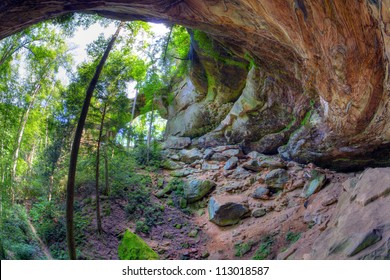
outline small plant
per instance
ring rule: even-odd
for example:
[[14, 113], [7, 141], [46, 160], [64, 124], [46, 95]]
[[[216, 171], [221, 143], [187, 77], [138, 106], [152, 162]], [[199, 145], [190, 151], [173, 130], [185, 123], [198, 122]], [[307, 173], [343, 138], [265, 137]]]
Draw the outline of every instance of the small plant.
[[250, 241], [247, 243], [239, 243], [235, 244], [234, 249], [235, 247], [235, 256], [240, 257], [241, 257], [250, 251], [253, 245], [253, 243], [254, 242]]
[[272, 237], [273, 236], [266, 236], [260, 244], [259, 248], [256, 251], [253, 257], [251, 258], [254, 260], [262, 260], [267, 259], [271, 251], [272, 246], [274, 241]]
[[143, 221], [137, 221], [136, 223], [136, 227], [135, 231], [138, 233], [141, 232], [147, 234], [150, 232], [150, 227]]
[[294, 243], [300, 239], [301, 233], [299, 232], [295, 233], [290, 231], [286, 234], [285, 240], [290, 243], [288, 244], [292, 244]]

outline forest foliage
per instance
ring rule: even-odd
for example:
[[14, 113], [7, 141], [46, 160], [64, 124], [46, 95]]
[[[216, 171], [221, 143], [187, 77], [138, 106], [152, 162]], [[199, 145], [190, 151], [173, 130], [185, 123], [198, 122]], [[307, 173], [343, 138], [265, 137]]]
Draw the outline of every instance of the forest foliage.
[[[54, 258], [61, 259], [68, 258], [66, 250], [65, 205], [66, 188], [71, 146], [87, 88], [107, 44], [110, 39], [101, 34], [87, 48], [87, 58], [77, 65], [67, 41], [81, 28], [87, 29], [94, 24], [100, 24], [102, 28], [119, 23], [92, 15], [72, 14], [50, 21], [43, 22], [0, 41], [0, 156], [1, 211], [0, 254], [1, 259], [31, 259], [44, 258], [29, 226], [29, 221], [36, 227], [37, 233], [48, 246]], [[148, 199], [148, 176], [139, 175], [134, 171], [143, 166], [150, 168], [158, 167], [160, 163], [159, 144], [163, 137], [164, 123], [158, 113], [157, 99], [167, 99], [175, 82], [187, 72], [189, 65], [188, 54], [190, 47], [190, 38], [185, 28], [180, 26], [169, 26], [167, 34], [156, 34], [148, 23], [135, 21], [126, 23], [105, 64], [93, 94], [81, 141], [76, 174], [76, 195], [92, 194], [97, 156], [101, 163], [98, 167], [99, 192], [108, 197], [124, 197], [128, 200], [144, 199], [148, 211], [159, 212]], [[80, 202], [75, 200], [75, 227], [76, 245], [84, 244], [84, 228], [92, 221], [82, 216]], [[139, 229], [145, 231], [156, 221], [146, 219]], [[126, 209], [130, 216], [141, 209]], [[99, 142], [100, 153], [96, 153]]]

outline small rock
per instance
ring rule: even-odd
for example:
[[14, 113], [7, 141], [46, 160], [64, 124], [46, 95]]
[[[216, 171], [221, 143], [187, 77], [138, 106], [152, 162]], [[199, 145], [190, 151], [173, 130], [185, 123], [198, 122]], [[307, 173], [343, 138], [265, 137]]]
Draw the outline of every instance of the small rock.
[[222, 155], [229, 158], [232, 157], [242, 157], [243, 155], [243, 153], [238, 149], [228, 149], [230, 150], [226, 150], [222, 152]]
[[219, 165], [215, 164], [212, 164], [204, 162], [202, 165], [202, 169], [205, 170], [217, 170], [219, 169]]
[[223, 155], [220, 153], [214, 153], [211, 158], [211, 160], [216, 161], [225, 161], [229, 158], [228, 157]]
[[280, 168], [284, 168], [286, 167], [284, 163], [283, 162], [271, 159], [266, 159], [268, 160], [264, 160], [258, 163], [261, 168], [276, 169]]
[[269, 191], [269, 189], [264, 185], [262, 185], [257, 188], [256, 189], [252, 195], [253, 198], [257, 199], [261, 199], [265, 197], [268, 197]]
[[195, 228], [194, 230], [190, 231], [188, 234], [189, 237], [195, 238], [197, 236], [198, 232]]
[[288, 185], [287, 184], [286, 191], [290, 192], [296, 189], [304, 187], [305, 183], [306, 182], [302, 179], [296, 179], [298, 180], [294, 180], [292, 184]]
[[232, 182], [232, 183], [223, 187], [222, 190], [223, 190], [229, 193], [237, 193], [242, 192], [243, 187], [244, 187], [242, 183], [238, 182]]
[[238, 158], [234, 156], [230, 158], [226, 163], [224, 167], [225, 170], [230, 170], [236, 168], [239, 160], [238, 159]]
[[261, 154], [256, 151], [253, 151], [247, 154], [247, 156], [251, 159], [255, 159], [262, 158], [264, 155]]
[[234, 171], [231, 176], [235, 179], [245, 179], [251, 176], [252, 174], [240, 166], [238, 166]]
[[262, 169], [259, 165], [259, 162], [256, 160], [250, 160], [242, 165], [244, 169], [256, 172], [258, 172]]
[[204, 156], [202, 157], [206, 160], [210, 160], [214, 153], [215, 153], [213, 149], [209, 148], [208, 148], [204, 151]]
[[252, 212], [252, 216], [256, 218], [262, 217], [262, 216], [266, 215], [267, 212], [266, 211], [264, 208], [256, 208], [258, 209], [254, 209]]
[[190, 168], [186, 168], [184, 169], [178, 170], [171, 173], [171, 176], [176, 177], [186, 177], [196, 172], [196, 170]]
[[288, 181], [289, 177], [287, 171], [283, 169], [274, 169], [267, 174], [265, 178], [265, 183], [269, 186], [275, 189], [283, 189], [285, 185]]
[[239, 149], [239, 146], [235, 145], [228, 145], [224, 146], [219, 146], [212, 149], [216, 152], [221, 152], [231, 149]]

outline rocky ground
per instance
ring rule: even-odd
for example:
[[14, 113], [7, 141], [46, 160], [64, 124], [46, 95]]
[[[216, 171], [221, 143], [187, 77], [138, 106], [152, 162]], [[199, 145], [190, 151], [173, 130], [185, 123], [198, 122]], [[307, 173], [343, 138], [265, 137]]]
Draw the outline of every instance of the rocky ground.
[[[269, 156], [253, 152], [244, 154], [237, 145], [215, 147], [203, 150], [188, 147], [184, 149], [186, 140], [182, 138], [176, 141], [177, 149], [173, 146], [164, 151], [167, 159], [164, 163], [165, 168], [172, 169], [170, 176], [181, 177], [186, 181], [184, 195], [190, 205], [200, 209], [194, 216], [193, 220], [207, 237], [205, 244], [210, 259], [276, 259], [359, 259], [363, 258], [380, 259], [390, 257], [390, 218], [388, 214], [390, 186], [390, 168], [368, 169], [362, 172], [345, 174], [319, 168], [311, 164], [307, 165], [284, 161], [278, 156]], [[203, 201], [207, 208], [197, 205], [197, 201]]]
[[[152, 174], [153, 186], [151, 190], [152, 202], [156, 205], [163, 207], [162, 220], [156, 225], [152, 227], [150, 233], [137, 233], [164, 259], [390, 259], [390, 218], [388, 209], [390, 204], [390, 168], [367, 169], [363, 172], [344, 174], [322, 169], [311, 164], [307, 165], [284, 161], [278, 156], [269, 156], [253, 152], [244, 154], [237, 145], [222, 146], [206, 149], [189, 148], [181, 141], [175, 150], [171, 147], [164, 150], [164, 169]], [[83, 247], [84, 257], [94, 259], [116, 259], [118, 245], [125, 230], [129, 229], [134, 232], [136, 228], [136, 221], [127, 219], [125, 211], [126, 200], [111, 200], [103, 197], [102, 207], [104, 235], [96, 239], [95, 227], [96, 221], [92, 221], [85, 239], [89, 242]], [[94, 216], [94, 203], [83, 205], [85, 215]]]

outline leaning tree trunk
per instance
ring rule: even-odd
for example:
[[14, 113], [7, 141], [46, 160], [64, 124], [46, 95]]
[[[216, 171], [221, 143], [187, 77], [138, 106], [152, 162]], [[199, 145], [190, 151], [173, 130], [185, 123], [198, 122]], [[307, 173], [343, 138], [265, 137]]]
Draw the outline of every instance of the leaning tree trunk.
[[28, 120], [30, 110], [34, 105], [37, 94], [42, 86], [39, 84], [37, 84], [32, 95], [32, 98], [22, 119], [16, 145], [15, 151], [13, 155], [13, 166], [11, 172], [11, 185], [12, 199], [12, 203], [14, 203], [15, 199], [15, 195], [14, 182], [16, 174], [17, 162], [19, 155], [22, 140], [26, 124]]
[[103, 230], [102, 231], [102, 226], [100, 210], [100, 205], [99, 184], [99, 176], [100, 156], [100, 151], [102, 136], [104, 121], [106, 113], [107, 103], [104, 104], [100, 126], [98, 139], [97, 146], [96, 160], [95, 181], [96, 202], [96, 209], [97, 227], [98, 233], [101, 234]]
[[76, 259], [76, 250], [74, 234], [74, 191], [76, 170], [78, 154], [81, 139], [83, 130], [88, 112], [89, 107], [92, 96], [102, 70], [105, 63], [119, 33], [121, 29], [125, 22], [121, 22], [117, 29], [115, 33], [108, 44], [104, 53], [97, 67], [94, 75], [86, 91], [86, 95], [76, 130], [71, 152], [68, 176], [67, 188], [66, 211], [67, 239], [68, 251], [70, 259]]

